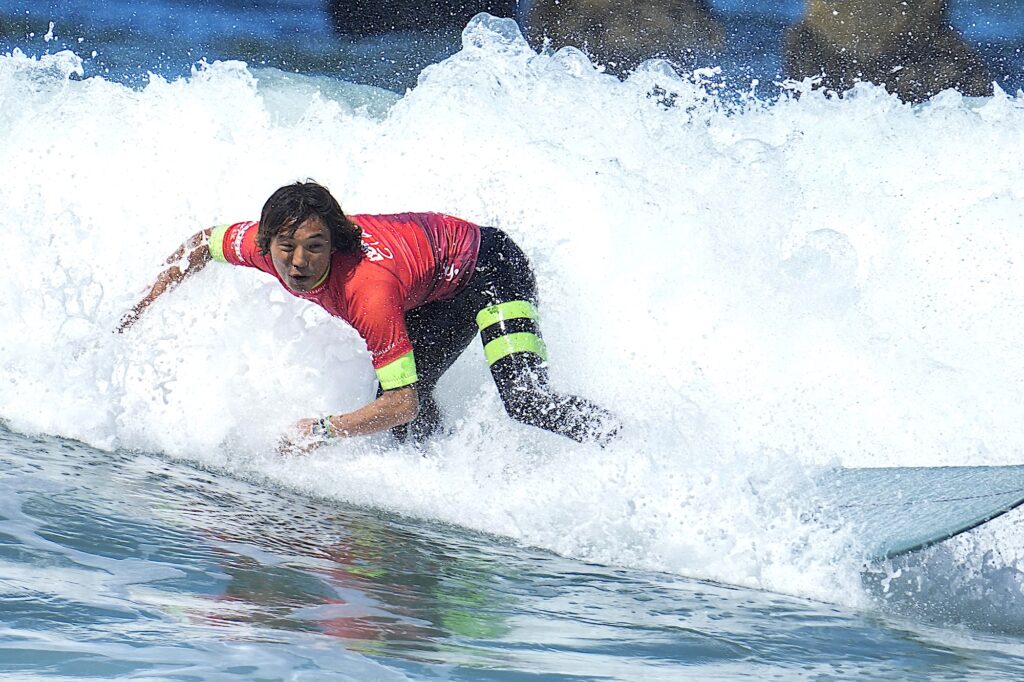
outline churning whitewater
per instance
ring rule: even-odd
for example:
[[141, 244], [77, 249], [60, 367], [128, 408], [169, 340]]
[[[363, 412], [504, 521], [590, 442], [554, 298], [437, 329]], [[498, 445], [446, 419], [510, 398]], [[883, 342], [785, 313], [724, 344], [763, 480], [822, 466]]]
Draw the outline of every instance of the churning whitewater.
[[[461, 52], [426, 69], [406, 94], [225, 62], [197, 65], [190, 77], [169, 82], [155, 75], [139, 90], [83, 74], [81, 57], [66, 51], [34, 59], [17, 52], [0, 58], [0, 228], [6, 249], [0, 273], [0, 418], [21, 432], [56, 434], [100, 447], [155, 452], [308, 493], [488, 531], [572, 557], [856, 604], [863, 600], [862, 563], [855, 535], [808, 520], [815, 499], [810, 474], [824, 466], [1019, 464], [1024, 447], [1024, 276], [1024, 195], [1024, 92], [970, 101], [950, 90], [921, 106], [904, 105], [877, 86], [861, 85], [842, 100], [802, 83], [783, 84], [777, 97], [721, 95], [716, 70], [677, 75], [665, 62], [649, 61], [624, 81], [600, 72], [576, 49], [539, 54], [528, 47], [512, 21], [480, 17], [467, 27]], [[423, 450], [393, 447], [388, 437], [346, 440], [301, 459], [276, 454], [277, 436], [296, 419], [355, 409], [376, 390], [368, 355], [357, 333], [255, 271], [213, 265], [157, 303], [127, 335], [112, 332], [181, 241], [205, 226], [257, 218], [264, 199], [280, 185], [307, 177], [327, 185], [348, 212], [442, 211], [509, 232], [535, 264], [554, 384], [613, 408], [627, 424], [622, 439], [604, 451], [512, 423], [504, 414], [477, 344], [447, 374], [438, 391], [450, 431]], [[962, 562], [967, 573], [1013, 567], [1024, 558], [1024, 538], [1013, 515], [949, 544], [941, 559]]]

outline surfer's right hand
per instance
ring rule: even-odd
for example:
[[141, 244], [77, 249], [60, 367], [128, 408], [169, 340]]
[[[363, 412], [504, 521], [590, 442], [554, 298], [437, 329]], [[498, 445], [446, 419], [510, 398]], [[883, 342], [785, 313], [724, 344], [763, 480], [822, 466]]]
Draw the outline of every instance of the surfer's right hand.
[[141, 315], [141, 310], [137, 307], [124, 314], [121, 319], [115, 331], [119, 334], [122, 334], [130, 328], [138, 320]]
[[317, 427], [323, 420], [313, 419], [301, 419], [282, 435], [279, 441], [278, 450], [281, 454], [292, 456], [307, 454], [326, 443], [323, 433], [318, 432]]

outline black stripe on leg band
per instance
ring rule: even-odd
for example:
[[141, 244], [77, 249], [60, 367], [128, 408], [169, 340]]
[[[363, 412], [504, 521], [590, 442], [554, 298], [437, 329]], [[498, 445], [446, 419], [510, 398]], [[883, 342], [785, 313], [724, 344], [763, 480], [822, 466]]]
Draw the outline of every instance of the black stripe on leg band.
[[484, 346], [498, 337], [520, 332], [529, 332], [539, 337], [540, 336], [539, 327], [535, 320], [528, 318], [514, 318], [496, 322], [481, 331], [481, 338]]

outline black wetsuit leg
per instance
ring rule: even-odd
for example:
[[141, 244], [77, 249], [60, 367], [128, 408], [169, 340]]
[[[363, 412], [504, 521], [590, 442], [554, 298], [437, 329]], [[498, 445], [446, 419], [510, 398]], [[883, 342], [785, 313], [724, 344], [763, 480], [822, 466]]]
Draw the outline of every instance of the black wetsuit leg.
[[[496, 228], [482, 226], [479, 255], [473, 277], [453, 298], [428, 304], [407, 312], [405, 316], [408, 334], [414, 350], [418, 379], [416, 384], [420, 411], [414, 421], [391, 430], [398, 441], [422, 441], [442, 428], [442, 415], [433, 395], [435, 384], [466, 348], [479, 330], [484, 346], [501, 337], [524, 332], [541, 338], [537, 319], [516, 317], [478, 327], [478, 313], [486, 309], [524, 301], [534, 309], [537, 301], [535, 277], [524, 253], [508, 236]], [[506, 411], [514, 420], [560, 434], [581, 442], [594, 441], [604, 444], [611, 440], [619, 429], [619, 422], [611, 413], [586, 399], [554, 392], [549, 385], [547, 364], [541, 355], [524, 348], [501, 357], [490, 364], [490, 371]]]
[[[597, 442], [603, 445], [613, 439], [620, 427], [619, 421], [611, 413], [592, 402], [581, 397], [556, 393], [550, 386], [547, 363], [540, 354], [526, 349], [506, 355], [492, 362], [489, 368], [507, 413], [517, 421], [560, 434], [580, 442]], [[478, 298], [479, 310], [516, 302], [527, 302], [535, 308], [537, 301], [537, 288], [534, 274], [524, 253], [506, 234], [494, 228], [484, 227], [481, 231], [481, 245], [476, 271], [468, 286]], [[490, 323], [485, 320], [481, 329], [481, 338], [486, 350], [488, 344], [503, 336], [526, 335], [528, 347], [530, 343], [529, 334], [541, 338], [537, 318], [514, 317]]]

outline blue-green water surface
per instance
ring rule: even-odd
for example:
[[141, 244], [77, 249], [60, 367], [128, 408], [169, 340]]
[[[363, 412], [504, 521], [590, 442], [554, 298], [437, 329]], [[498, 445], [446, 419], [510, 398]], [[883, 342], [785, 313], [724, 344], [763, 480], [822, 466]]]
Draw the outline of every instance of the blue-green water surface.
[[0, 673], [24, 679], [215, 679], [492, 680], [862, 679], [1019, 679], [1024, 673], [1024, 648], [1016, 637], [945, 629], [795, 598], [664, 575], [582, 563], [449, 526], [426, 523], [309, 498], [148, 455], [105, 452], [58, 438], [29, 437], [1, 430], [0, 449]]

